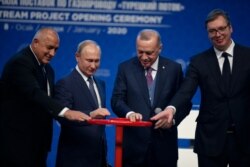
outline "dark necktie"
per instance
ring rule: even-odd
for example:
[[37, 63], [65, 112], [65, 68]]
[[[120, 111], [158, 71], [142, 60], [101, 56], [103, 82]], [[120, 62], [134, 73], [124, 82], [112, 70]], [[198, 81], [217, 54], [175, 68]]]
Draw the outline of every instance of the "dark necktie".
[[229, 62], [228, 57], [229, 56], [225, 51], [222, 55], [223, 58], [224, 56], [224, 62], [222, 70], [222, 77], [226, 92], [227, 90], [227, 93], [230, 89], [231, 77], [231, 71]]
[[44, 79], [46, 88], [47, 90], [47, 84], [48, 80], [46, 71], [45, 66], [46, 65], [42, 64], [39, 66], [41, 67]]
[[45, 80], [47, 80], [47, 76], [45, 68], [45, 65], [41, 65], [42, 70], [43, 74]]
[[[224, 84], [227, 96], [229, 95], [230, 88], [231, 78], [231, 70], [229, 62], [228, 56], [231, 56], [225, 52], [221, 55], [225, 58], [222, 71], [222, 78], [224, 83], [222, 84]], [[228, 130], [230, 131], [232, 130], [234, 125], [230, 110], [228, 110], [229, 114], [229, 121]]]
[[153, 104], [153, 98], [154, 94], [153, 81], [152, 72], [153, 70], [150, 66], [146, 71], [146, 77], [147, 83], [149, 94], [150, 102], [152, 106]]
[[89, 84], [89, 88], [90, 92], [91, 93], [96, 105], [97, 106], [98, 106], [98, 102], [96, 93], [94, 87], [93, 81], [92, 77], [89, 77], [88, 80]]
[[153, 70], [150, 66], [146, 71], [146, 74], [147, 84], [149, 88], [151, 86], [153, 82], [152, 71]]

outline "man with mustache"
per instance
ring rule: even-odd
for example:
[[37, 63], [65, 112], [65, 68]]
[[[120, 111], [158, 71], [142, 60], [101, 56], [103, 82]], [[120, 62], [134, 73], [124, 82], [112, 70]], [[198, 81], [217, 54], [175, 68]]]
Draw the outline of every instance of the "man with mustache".
[[[130, 119], [130, 121], [149, 121], [151, 117], [166, 107], [172, 97], [178, 89], [183, 79], [183, 75], [181, 65], [167, 58], [160, 55], [163, 46], [160, 35], [157, 31], [150, 29], [145, 29], [140, 31], [136, 39], [137, 56], [130, 59], [120, 64], [119, 66], [112, 97], [111, 103], [113, 111], [120, 117], [125, 117]], [[125, 127], [124, 131], [123, 150], [124, 148], [123, 159], [123, 167], [176, 167], [177, 165], [178, 154], [177, 137], [177, 126], [180, 120], [176, 120], [176, 126], [174, 126], [170, 129], [168, 129], [167, 119], [164, 118], [157, 121], [163, 126], [159, 129], [155, 129], [152, 127]], [[183, 117], [190, 111], [191, 103], [189, 102], [180, 107], [180, 109], [185, 109]]]

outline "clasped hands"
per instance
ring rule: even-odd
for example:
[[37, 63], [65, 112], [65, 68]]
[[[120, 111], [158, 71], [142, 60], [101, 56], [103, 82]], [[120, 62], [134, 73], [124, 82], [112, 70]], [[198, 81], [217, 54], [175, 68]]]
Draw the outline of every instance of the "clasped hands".
[[[155, 129], [161, 128], [165, 129], [170, 128], [174, 125], [173, 124], [174, 110], [171, 108], [166, 108], [165, 110], [161, 112], [150, 118], [151, 121], [155, 121], [154, 128]], [[139, 113], [134, 113], [136, 112], [132, 113], [128, 115], [128, 119], [133, 122], [142, 120], [142, 115]]]

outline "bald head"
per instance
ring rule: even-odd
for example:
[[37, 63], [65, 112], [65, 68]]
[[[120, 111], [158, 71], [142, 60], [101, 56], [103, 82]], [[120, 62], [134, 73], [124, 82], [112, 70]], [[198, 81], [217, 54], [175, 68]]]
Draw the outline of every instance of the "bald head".
[[45, 27], [40, 29], [39, 29], [34, 36], [32, 41], [36, 40], [34, 39], [39, 39], [41, 40], [49, 36], [55, 36], [53, 37], [57, 38], [58, 41], [61, 41], [59, 40], [59, 36], [58, 34], [53, 28]]
[[60, 39], [58, 34], [54, 29], [50, 28], [43, 28], [39, 30], [38, 30], [34, 36], [31, 45], [31, 47], [36, 56], [38, 60], [41, 64], [48, 64], [53, 57], [54, 57], [59, 46]]

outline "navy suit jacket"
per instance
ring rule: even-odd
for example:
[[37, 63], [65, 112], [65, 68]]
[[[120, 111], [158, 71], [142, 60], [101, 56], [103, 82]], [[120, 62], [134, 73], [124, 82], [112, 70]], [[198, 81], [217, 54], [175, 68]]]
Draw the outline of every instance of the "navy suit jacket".
[[[198, 153], [213, 156], [219, 155], [221, 153], [226, 141], [226, 132], [228, 127], [230, 114], [236, 129], [235, 134], [241, 150], [247, 153], [250, 153], [250, 88], [250, 49], [236, 44], [234, 50], [232, 72], [232, 78], [230, 90], [227, 92], [223, 86], [221, 78], [221, 73], [216, 55], [213, 48], [208, 49], [202, 53], [197, 55], [192, 58], [183, 84], [178, 92], [171, 102], [172, 105], [177, 106], [192, 98], [198, 86], [200, 87], [201, 95], [201, 101], [199, 114], [197, 118], [197, 125], [195, 139], [194, 151]], [[177, 114], [183, 112], [177, 110]]]
[[[106, 157], [105, 140], [105, 131], [104, 126], [92, 125], [85, 122], [84, 123], [72, 122], [68, 121], [63, 118], [60, 118], [59, 121], [61, 125], [61, 131], [59, 141], [57, 156], [57, 167], [80, 167], [84, 166], [93, 167], [101, 167], [102, 159]], [[97, 108], [88, 87], [86, 83], [78, 71], [74, 69], [69, 75], [62, 79], [57, 82], [55, 90], [55, 97], [58, 101], [66, 106], [71, 109], [81, 111], [89, 115], [89, 113]], [[105, 107], [105, 95], [106, 97], [105, 88], [105, 83], [102, 81], [94, 77], [95, 82], [97, 86], [99, 94], [101, 99], [102, 107]]]
[[[140, 63], [137, 57], [131, 59], [120, 64], [119, 66], [111, 101], [113, 111], [120, 117], [125, 117], [128, 112], [131, 111], [141, 113], [144, 121], [149, 121], [152, 115], [153, 117], [155, 108], [161, 108], [162, 110], [167, 106], [182, 82], [183, 76], [181, 65], [166, 58], [160, 56], [159, 61], [157, 74], [155, 78], [156, 82], [153, 106], [150, 105], [149, 94], [145, 75], [145, 71], [143, 67]], [[151, 157], [152, 161], [163, 165], [169, 162], [177, 161], [178, 157], [177, 136], [177, 129], [175, 125], [170, 129], [160, 129], [156, 130], [152, 128], [141, 128], [129, 127], [124, 129], [124, 137], [123, 144], [124, 152], [123, 161], [133, 163], [141, 163], [145, 157], [147, 150], [151, 147], [154, 157]], [[182, 105], [184, 113], [183, 117], [189, 113], [191, 107], [191, 103], [187, 103], [184, 108]]]
[[[31, 50], [30, 47], [26, 47], [11, 58], [7, 63], [4, 68], [1, 79], [2, 91], [0, 123], [0, 150], [1, 158], [14, 164], [18, 164], [21, 166], [34, 166], [37, 162], [37, 157], [46, 154], [50, 149], [52, 137], [52, 115], [57, 116], [59, 112], [63, 109], [63, 106], [48, 96], [46, 89], [46, 82], [43, 76], [43, 72]], [[54, 82], [54, 71], [48, 63], [45, 67], [47, 74], [52, 95], [53, 97]]]

